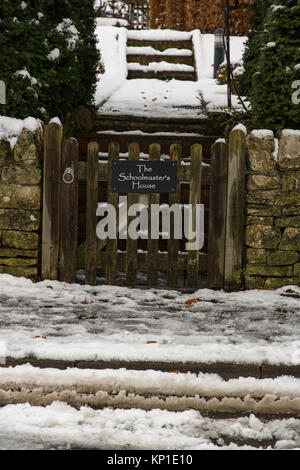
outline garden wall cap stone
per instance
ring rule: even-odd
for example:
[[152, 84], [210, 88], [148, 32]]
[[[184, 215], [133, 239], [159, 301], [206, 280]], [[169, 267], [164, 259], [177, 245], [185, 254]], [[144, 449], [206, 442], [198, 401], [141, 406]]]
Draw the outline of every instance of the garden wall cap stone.
[[291, 169], [296, 168], [300, 168], [300, 131], [290, 131], [286, 130], [281, 133], [279, 145], [279, 154], [278, 152], [279, 160], [279, 164], [282, 168]]

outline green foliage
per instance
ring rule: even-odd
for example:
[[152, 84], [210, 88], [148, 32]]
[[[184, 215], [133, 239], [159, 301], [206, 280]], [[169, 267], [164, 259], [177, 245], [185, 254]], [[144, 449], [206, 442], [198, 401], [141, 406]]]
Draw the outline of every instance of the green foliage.
[[263, 23], [268, 7], [273, 4], [273, 0], [256, 0], [249, 8], [251, 12], [250, 23], [252, 28], [248, 34], [248, 38], [243, 58], [245, 71], [240, 80], [240, 87], [241, 95], [247, 96], [249, 97], [251, 90], [251, 84], [253, 75], [256, 71], [261, 45]]
[[296, 0], [286, 0], [283, 5], [282, 0], [257, 0], [252, 8], [254, 14], [252, 20], [253, 29], [249, 34], [247, 45], [243, 58], [244, 62], [245, 72], [241, 80], [241, 93], [250, 99], [254, 116], [255, 126], [269, 128], [275, 131], [284, 127], [293, 128], [300, 128], [300, 106], [292, 102], [293, 89], [291, 84], [300, 79], [299, 65], [300, 61], [300, 40], [299, 36], [300, 14], [300, 2]]
[[99, 59], [94, 32], [95, 16], [92, 0], [13, 0], [1, 0], [0, 5], [0, 79], [6, 83], [7, 93], [7, 104], [0, 107], [0, 113], [24, 119], [29, 114], [44, 120], [57, 115], [61, 117], [81, 105], [87, 105], [92, 103], [96, 80], [96, 73]]
[[234, 272], [233, 276], [236, 282], [239, 286], [242, 290], [242, 287], [244, 290], [246, 280], [249, 280], [250, 276], [250, 275], [247, 269], [245, 268], [243, 268], [238, 271]]
[[292, 96], [293, 92], [292, 85], [300, 76], [299, 66], [300, 62], [300, 39], [299, 35], [300, 15], [300, 6], [297, 0], [286, 0], [284, 6], [280, 6], [280, 2], [274, 0], [273, 5], [267, 11], [263, 24], [261, 36], [261, 44], [256, 71], [253, 75], [250, 97], [255, 120], [257, 124], [275, 131], [284, 128], [290, 128], [295, 129], [300, 128], [300, 106], [292, 102]]

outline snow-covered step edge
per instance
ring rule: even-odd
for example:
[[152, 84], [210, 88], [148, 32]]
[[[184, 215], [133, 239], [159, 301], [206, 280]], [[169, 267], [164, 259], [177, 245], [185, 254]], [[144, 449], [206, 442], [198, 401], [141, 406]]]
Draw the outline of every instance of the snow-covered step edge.
[[103, 131], [98, 131], [97, 134], [106, 134], [120, 136], [125, 135], [132, 136], [136, 135], [140, 136], [167, 137], [175, 138], [188, 137], [203, 137], [203, 135], [199, 133], [185, 133], [177, 132], [179, 133], [171, 132], [159, 132], [149, 133], [142, 131], [138, 130], [130, 131], [120, 131], [110, 130], [107, 130]]
[[127, 30], [127, 38], [130, 40], [135, 40], [158, 41], [187, 41], [191, 40], [192, 36], [192, 32], [184, 32], [173, 30], [166, 29], [162, 30], [157, 29], [153, 30]]
[[127, 64], [128, 71], [139, 71], [147, 73], [148, 72], [190, 72], [195, 73], [195, 67], [183, 64], [174, 64], [164, 61], [160, 62], [152, 62], [147, 65], [142, 65], [136, 62], [130, 63]]
[[150, 46], [142, 47], [138, 47], [131, 46], [127, 47], [127, 55], [146, 55], [153, 56], [151, 55], [158, 56], [187, 56], [189, 57], [193, 55], [193, 51], [186, 49], [169, 48], [163, 51], [161, 51]]
[[95, 393], [100, 390], [107, 392], [120, 392], [125, 390], [129, 393], [141, 394], [188, 396], [198, 395], [204, 397], [243, 397], [250, 396], [254, 398], [270, 395], [278, 397], [300, 398], [300, 379], [287, 376], [283, 376], [272, 379], [258, 379], [253, 377], [233, 379], [226, 381], [216, 374], [199, 373], [198, 375], [190, 373], [172, 373], [150, 370], [141, 371], [122, 369], [108, 369], [98, 370], [71, 368], [64, 370], [49, 368], [42, 369], [28, 364], [0, 369], [0, 386], [1, 390], [23, 387], [62, 390], [69, 388], [84, 393]]

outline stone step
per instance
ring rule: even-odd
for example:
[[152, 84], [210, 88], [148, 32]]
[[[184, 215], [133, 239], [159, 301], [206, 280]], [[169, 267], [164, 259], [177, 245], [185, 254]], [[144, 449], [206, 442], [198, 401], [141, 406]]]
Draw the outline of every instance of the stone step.
[[185, 55], [179, 56], [181, 55], [158, 55], [128, 54], [127, 57], [127, 63], [138, 63], [142, 65], [148, 65], [153, 62], [157, 63], [158, 62], [167, 62], [171, 64], [183, 64], [191, 66], [194, 66], [194, 56], [192, 55], [189, 56]]
[[[201, 117], [187, 119], [187, 118], [166, 117], [158, 118], [142, 116], [122, 115], [115, 116], [115, 115], [102, 113], [97, 116], [94, 124], [93, 133], [100, 131], [107, 131], [112, 130], [119, 132], [134, 131], [136, 130], [148, 133], [167, 132], [194, 133], [200, 134], [203, 136], [224, 136], [224, 128], [229, 117], [226, 113], [210, 113], [207, 118]], [[174, 114], [176, 117], [176, 110], [174, 110]]]
[[183, 49], [187, 49], [193, 51], [193, 46], [192, 41], [188, 40], [179, 40], [174, 41], [170, 40], [155, 40], [157, 41], [150, 40], [146, 40], [128, 39], [127, 42], [127, 47], [152, 47], [157, 50], [162, 51], [164, 51], [170, 48]]
[[196, 81], [197, 77], [196, 72], [174, 71], [157, 71], [159, 72], [150, 71], [144, 72], [140, 70], [129, 70], [128, 73], [127, 79], [131, 80], [132, 79], [149, 79], [170, 80], [175, 79], [185, 81]]

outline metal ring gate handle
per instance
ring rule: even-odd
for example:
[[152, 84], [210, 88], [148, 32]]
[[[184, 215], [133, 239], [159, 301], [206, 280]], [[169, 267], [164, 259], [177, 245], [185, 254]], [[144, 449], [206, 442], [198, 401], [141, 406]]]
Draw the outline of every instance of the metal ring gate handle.
[[75, 178], [74, 173], [74, 169], [72, 168], [66, 168], [63, 174], [63, 176], [62, 178], [64, 183], [68, 184], [72, 184], [73, 183]]

